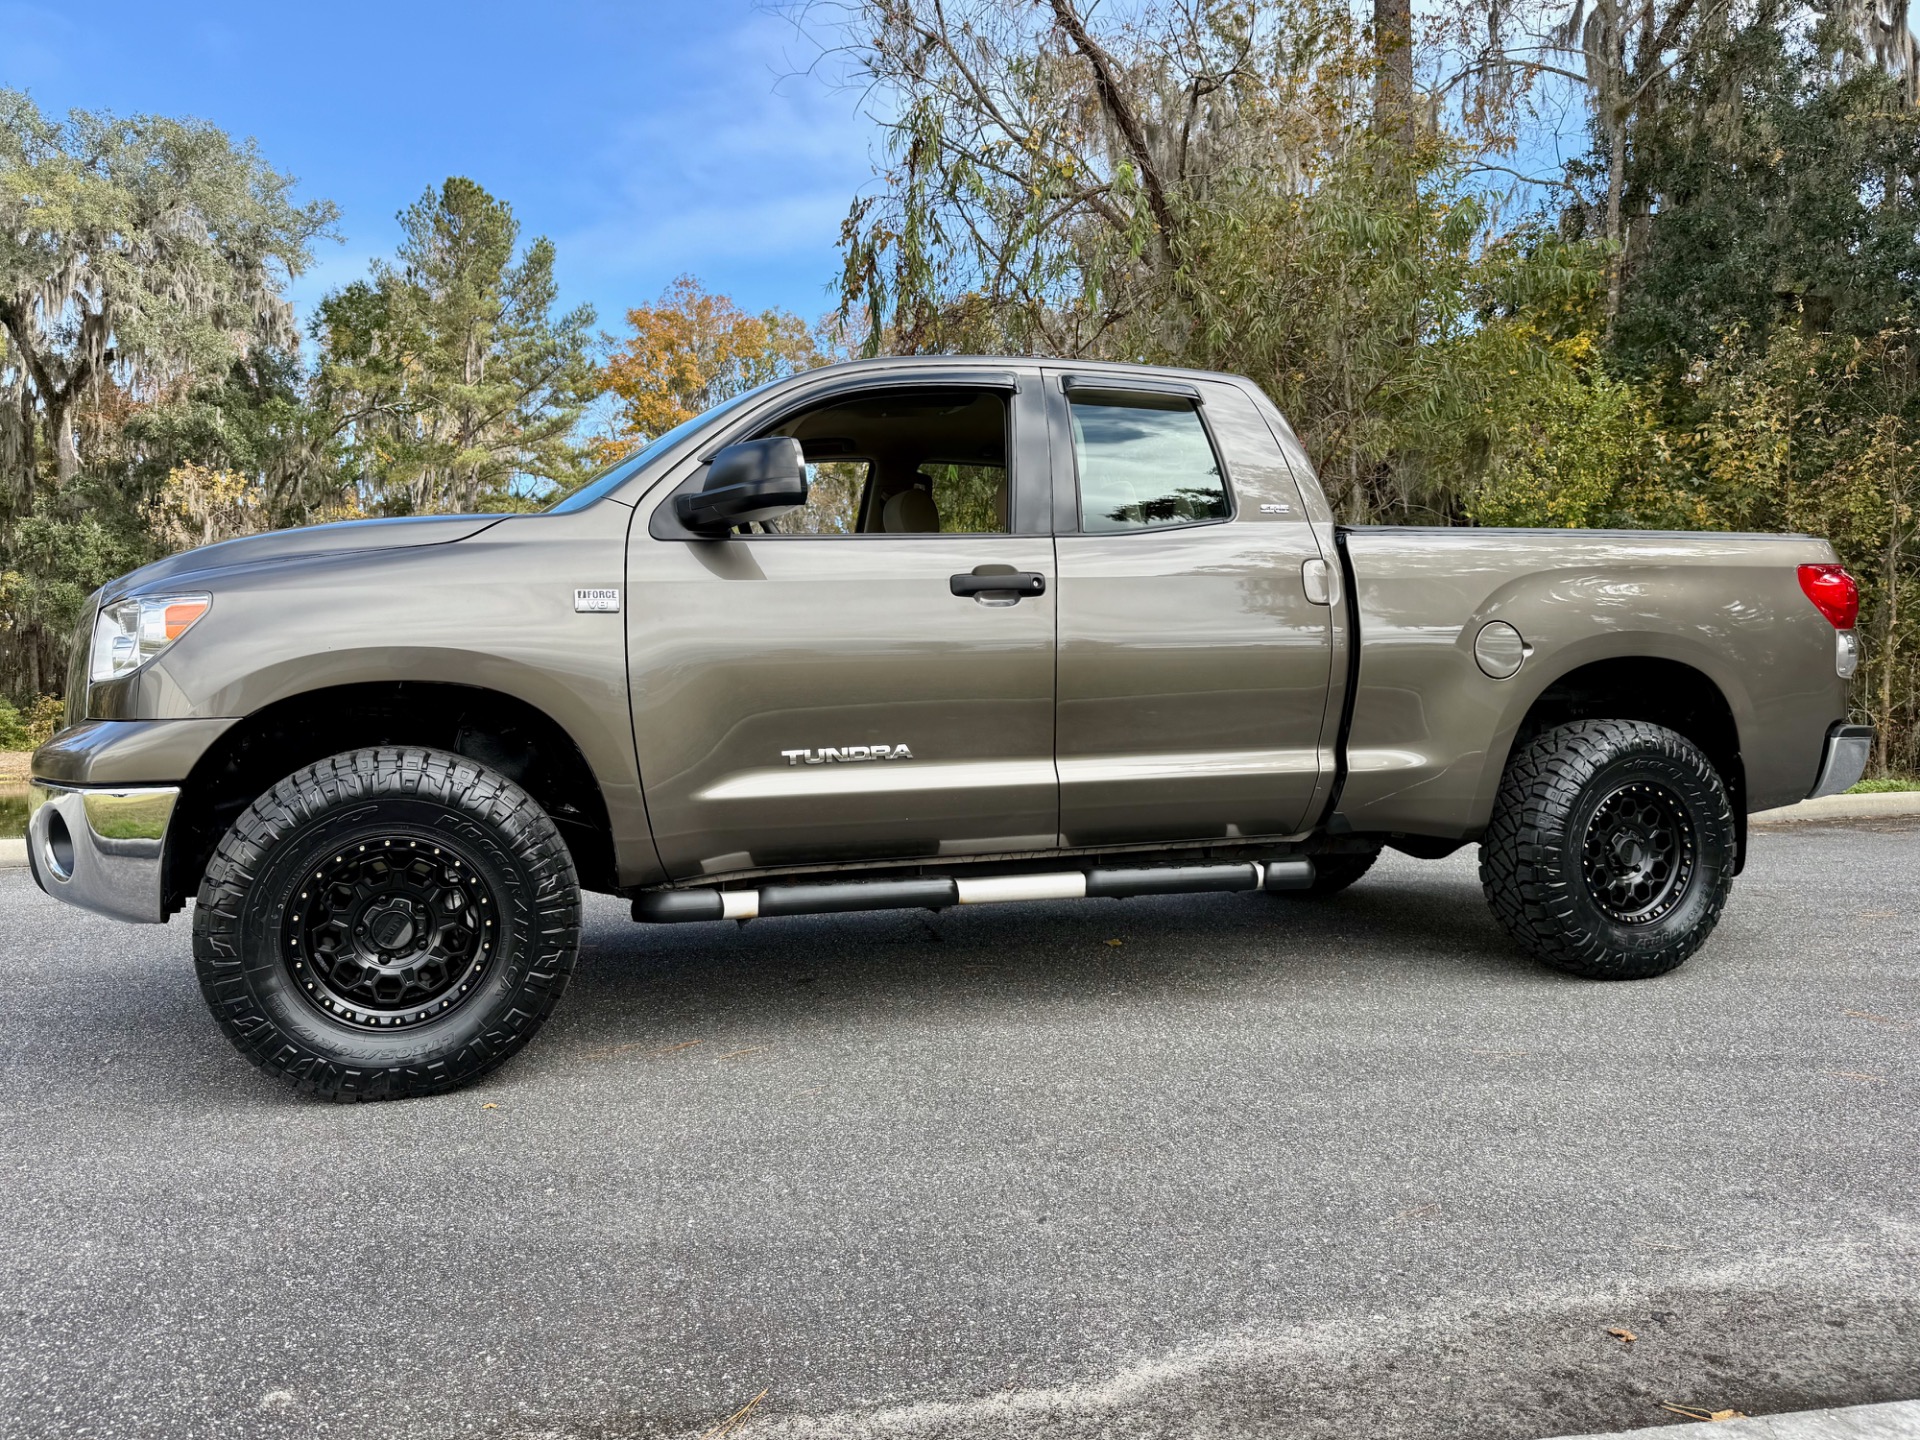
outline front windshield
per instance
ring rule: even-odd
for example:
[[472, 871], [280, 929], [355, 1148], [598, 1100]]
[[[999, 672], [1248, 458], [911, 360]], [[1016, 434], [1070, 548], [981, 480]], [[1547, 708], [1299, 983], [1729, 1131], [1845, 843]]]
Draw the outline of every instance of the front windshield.
[[701, 430], [712, 424], [766, 387], [762, 385], [740, 394], [658, 436], [638, 451], [619, 460], [582, 486], [548, 508], [546, 513], [568, 513], [582, 509], [599, 500], [624, 483], [646, 465]]

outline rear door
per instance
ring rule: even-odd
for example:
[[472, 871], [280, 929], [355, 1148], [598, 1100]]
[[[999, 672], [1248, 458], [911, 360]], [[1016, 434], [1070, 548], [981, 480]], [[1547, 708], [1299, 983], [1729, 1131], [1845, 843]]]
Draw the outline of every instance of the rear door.
[[1303, 566], [1323, 559], [1296, 487], [1264, 419], [1246, 394], [1230, 382], [1058, 371], [1048, 374], [1055, 458], [1059, 613], [1057, 754], [1063, 843], [1077, 846], [1274, 836], [1298, 831], [1323, 768], [1320, 743], [1331, 675], [1330, 607], [1309, 597]]
[[[677, 879], [765, 867], [1048, 849], [1057, 844], [1058, 796], [1053, 762], [1055, 583], [1046, 416], [1037, 369], [980, 379], [819, 390], [725, 437], [731, 441], [782, 433], [800, 439], [812, 475], [809, 506], [761, 529], [716, 540], [674, 535], [669, 500], [652, 495], [632, 528], [628, 633], [635, 734], [650, 821], [666, 871]], [[994, 576], [1027, 578], [1027, 594], [993, 587]]]

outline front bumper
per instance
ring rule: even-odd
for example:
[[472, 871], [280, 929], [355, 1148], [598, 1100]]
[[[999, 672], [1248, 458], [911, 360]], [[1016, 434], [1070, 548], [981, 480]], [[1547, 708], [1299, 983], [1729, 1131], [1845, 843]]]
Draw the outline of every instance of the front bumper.
[[167, 919], [164, 883], [165, 849], [169, 824], [181, 790], [177, 786], [75, 787], [35, 780], [29, 787], [28, 861], [37, 884], [49, 895], [94, 912], [133, 922], [162, 923]]
[[1868, 763], [1875, 732], [1871, 725], [1836, 723], [1828, 731], [1820, 770], [1814, 787], [1807, 798], [1812, 799], [1842, 793], [1859, 781]]

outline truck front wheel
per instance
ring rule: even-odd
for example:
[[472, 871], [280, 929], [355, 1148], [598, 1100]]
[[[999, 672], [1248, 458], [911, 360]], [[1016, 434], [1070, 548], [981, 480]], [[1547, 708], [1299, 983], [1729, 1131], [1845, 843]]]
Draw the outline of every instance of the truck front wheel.
[[1523, 950], [1557, 968], [1594, 979], [1646, 979], [1679, 967], [1711, 934], [1731, 889], [1736, 835], [1725, 784], [1707, 757], [1681, 734], [1646, 722], [1591, 719], [1550, 729], [1519, 750], [1508, 764], [1480, 853], [1480, 880], [1494, 915]]
[[199, 983], [216, 1019], [249, 1061], [299, 1090], [340, 1101], [398, 1098], [447, 1091], [484, 1075], [525, 1045], [551, 1012], [569, 981], [579, 940], [580, 902], [573, 860], [549, 818], [526, 793], [503, 777], [459, 755], [417, 748], [379, 748], [344, 753], [300, 770], [257, 799], [220, 841], [198, 893], [192, 934]]

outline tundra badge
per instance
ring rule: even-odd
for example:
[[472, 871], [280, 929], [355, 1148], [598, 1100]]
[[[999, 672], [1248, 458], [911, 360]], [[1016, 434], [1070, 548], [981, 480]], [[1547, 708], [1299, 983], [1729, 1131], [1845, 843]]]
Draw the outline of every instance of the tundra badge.
[[823, 747], [819, 749], [793, 749], [780, 752], [790, 765], [859, 762], [879, 760], [913, 759], [909, 746], [877, 744], [840, 747]]

